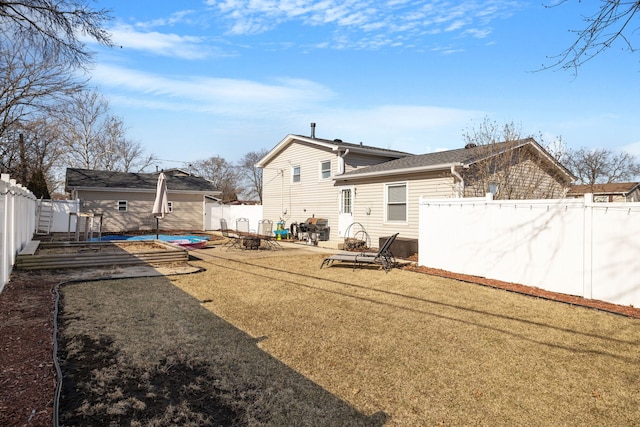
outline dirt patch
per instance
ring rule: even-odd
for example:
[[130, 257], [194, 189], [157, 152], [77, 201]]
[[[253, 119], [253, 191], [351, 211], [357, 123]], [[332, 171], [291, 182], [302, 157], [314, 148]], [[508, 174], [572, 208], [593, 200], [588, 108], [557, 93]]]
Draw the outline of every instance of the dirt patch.
[[132, 253], [162, 251], [166, 251], [168, 247], [165, 245], [151, 242], [118, 242], [71, 245], [56, 245], [54, 246], [40, 245], [36, 251], [36, 255], [71, 254], [76, 254], [97, 253], [102, 254], [127, 252]]
[[13, 272], [10, 281], [0, 295], [0, 336], [2, 336], [2, 350], [0, 354], [0, 365], [2, 369], [0, 377], [0, 424], [8, 426], [28, 425], [33, 426], [52, 426], [52, 404], [56, 383], [56, 377], [52, 359], [53, 347], [53, 317], [54, 301], [52, 289], [61, 277], [50, 272], [44, 273], [35, 273]]

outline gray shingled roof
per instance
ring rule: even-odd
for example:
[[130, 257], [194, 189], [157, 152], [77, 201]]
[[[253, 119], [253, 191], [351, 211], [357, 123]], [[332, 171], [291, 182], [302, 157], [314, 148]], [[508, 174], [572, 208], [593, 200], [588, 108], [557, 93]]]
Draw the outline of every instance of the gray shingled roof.
[[[398, 155], [402, 155], [407, 156], [414, 154], [406, 152], [396, 150], [388, 149], [375, 146], [364, 145], [362, 142], [358, 144], [345, 142], [340, 139], [336, 139], [332, 140], [314, 137], [313, 140], [319, 141], [324, 143], [331, 144], [337, 147], [350, 148], [356, 149], [364, 151], [370, 151], [378, 153], [382, 152], [386, 152], [393, 155], [393, 157], [398, 157]], [[300, 138], [308, 139], [310, 136], [298, 135], [292, 135]]]
[[362, 174], [379, 173], [397, 171], [409, 169], [416, 169], [442, 166], [442, 168], [448, 168], [452, 165], [469, 165], [489, 155], [494, 155], [509, 148], [528, 143], [530, 139], [518, 140], [520, 141], [496, 143], [491, 146], [491, 152], [488, 152], [486, 146], [479, 146], [471, 148], [464, 148], [418, 155], [409, 156], [370, 166], [345, 173], [342, 177], [350, 177]]
[[[100, 188], [123, 189], [156, 190], [159, 173], [131, 173], [82, 169], [68, 168], [66, 174], [66, 183], [65, 187], [67, 191], [74, 188]], [[211, 193], [215, 193], [219, 192], [211, 182], [203, 178], [191, 175], [187, 176], [180, 174], [174, 174], [170, 171], [166, 171], [168, 191], [191, 191]]]

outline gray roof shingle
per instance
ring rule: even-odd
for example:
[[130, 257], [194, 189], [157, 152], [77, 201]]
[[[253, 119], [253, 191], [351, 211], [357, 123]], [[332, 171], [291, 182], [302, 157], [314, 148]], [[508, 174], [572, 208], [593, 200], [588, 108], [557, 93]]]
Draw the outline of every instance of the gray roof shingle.
[[[68, 168], [66, 172], [66, 183], [65, 187], [67, 191], [74, 188], [102, 188], [121, 189], [156, 190], [159, 172], [155, 173], [132, 173]], [[211, 182], [203, 178], [191, 175], [184, 175], [180, 173], [174, 173], [171, 171], [165, 171], [167, 178], [167, 190], [172, 191], [191, 191], [211, 193], [215, 193], [219, 192]]]
[[[403, 156], [409, 156], [414, 154], [411, 153], [395, 150], [373, 146], [365, 145], [362, 143], [357, 144], [345, 142], [340, 139], [336, 139], [332, 140], [320, 138], [313, 138], [314, 141], [318, 141], [338, 147], [356, 149], [360, 151], [369, 151], [379, 153], [384, 152], [388, 153], [394, 157]], [[310, 138], [308, 136], [298, 135], [292, 135], [299, 138], [302, 140], [307, 140]]]
[[529, 143], [531, 139], [526, 139], [517, 141], [496, 143], [491, 145], [491, 150], [487, 151], [487, 146], [479, 146], [468, 148], [463, 148], [439, 152], [417, 155], [408, 156], [348, 172], [342, 176], [349, 177], [356, 176], [360, 174], [379, 173], [412, 169], [435, 167], [441, 166], [447, 169], [451, 164], [462, 165], [469, 165], [488, 156], [497, 154], [503, 151], [516, 146]]

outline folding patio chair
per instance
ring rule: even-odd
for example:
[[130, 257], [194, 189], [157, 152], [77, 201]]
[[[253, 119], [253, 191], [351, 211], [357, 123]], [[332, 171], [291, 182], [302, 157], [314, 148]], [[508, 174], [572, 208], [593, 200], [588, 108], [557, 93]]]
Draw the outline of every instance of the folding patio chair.
[[242, 241], [241, 237], [236, 233], [232, 232], [228, 227], [226, 219], [222, 218], [220, 219], [221, 231], [222, 234], [227, 240], [223, 246], [229, 249], [234, 248], [242, 249], [241, 245]]
[[237, 218], [236, 221], [236, 231], [238, 234], [247, 236], [250, 234], [249, 221], [247, 218]]
[[258, 224], [258, 237], [265, 243], [265, 247], [269, 249], [283, 249], [281, 245], [277, 241], [274, 237], [273, 228], [273, 221], [266, 219], [264, 220], [260, 220]]
[[377, 253], [369, 252], [342, 252], [331, 256], [324, 259], [320, 268], [326, 265], [328, 266], [332, 265], [334, 261], [347, 262], [353, 263], [353, 268], [354, 268], [363, 264], [374, 264], [382, 266], [386, 273], [387, 272], [396, 265], [396, 261], [390, 250], [391, 246], [397, 237], [399, 233], [396, 233], [388, 238], [386, 242], [382, 245]]
[[255, 230], [253, 231], [250, 230], [249, 219], [245, 218], [236, 218], [236, 232], [240, 237], [241, 243], [240, 245], [241, 249], [259, 249], [260, 243], [260, 239]]

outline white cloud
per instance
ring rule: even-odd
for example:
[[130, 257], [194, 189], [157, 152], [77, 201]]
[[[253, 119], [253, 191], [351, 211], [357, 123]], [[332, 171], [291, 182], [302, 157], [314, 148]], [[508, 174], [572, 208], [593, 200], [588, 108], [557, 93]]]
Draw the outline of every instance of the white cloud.
[[[305, 134], [309, 122], [318, 122], [318, 137], [337, 138], [356, 143], [361, 141], [367, 144], [415, 153], [430, 152], [449, 143], [453, 149], [460, 141], [461, 129], [472, 119], [483, 117], [485, 112], [461, 109], [418, 105], [377, 105], [355, 108], [342, 107], [335, 104], [339, 96], [329, 88], [310, 80], [286, 78], [268, 82], [195, 76], [173, 79], [156, 74], [128, 69], [116, 66], [99, 65], [95, 68], [93, 82], [107, 95], [114, 110], [126, 110], [129, 118], [140, 114], [149, 116], [148, 120], [157, 121], [156, 116], [169, 114], [184, 128], [184, 120], [199, 120], [199, 135], [222, 135], [249, 143], [258, 129], [266, 129], [275, 134], [267, 137], [266, 144], [275, 144], [277, 139], [302, 127]], [[148, 129], [146, 138], [158, 138], [156, 130]], [[137, 119], [138, 124], [146, 119]]]
[[639, 141], [632, 143], [625, 146], [621, 147], [621, 150], [639, 158], [640, 158], [640, 141]]
[[312, 100], [316, 102], [323, 102], [335, 96], [331, 90], [317, 83], [303, 79], [282, 78], [272, 83], [266, 83], [239, 79], [217, 78], [198, 76], [189, 76], [182, 78], [170, 78], [157, 74], [128, 69], [116, 66], [98, 65], [93, 72], [93, 83], [102, 88], [108, 88], [110, 92], [127, 98], [133, 104], [146, 105], [150, 108], [167, 109], [191, 109], [195, 111], [245, 117], [255, 114], [264, 115], [267, 111], [279, 112], [302, 109]]
[[160, 18], [149, 21], [143, 22], [138, 22], [134, 25], [137, 27], [148, 31], [152, 28], [155, 28], [165, 26], [172, 26], [186, 22], [190, 22], [190, 17], [198, 13], [194, 10], [182, 10], [173, 13], [168, 17], [164, 18]]
[[[368, 108], [356, 109], [329, 109], [317, 110], [311, 120], [318, 123], [317, 136], [330, 139], [339, 138], [345, 141], [356, 143], [361, 142], [371, 145], [415, 153], [424, 153], [433, 151], [445, 144], [449, 144], [449, 149], [457, 147], [461, 140], [461, 130], [472, 119], [482, 117], [487, 113], [479, 111], [432, 106], [410, 105], [381, 105]], [[325, 133], [324, 126], [329, 126], [334, 135]]]
[[113, 43], [117, 46], [127, 49], [150, 52], [162, 56], [173, 57], [185, 59], [203, 59], [210, 56], [211, 52], [207, 49], [203, 39], [199, 37], [187, 36], [155, 32], [141, 32], [136, 30], [132, 25], [120, 24], [109, 30], [112, 36]]
[[[387, 41], [383, 46], [404, 45], [397, 42], [397, 37], [401, 34], [419, 39], [428, 35], [449, 32], [481, 38], [486, 37], [493, 31], [489, 23], [495, 19], [508, 17], [519, 7], [519, 3], [509, 0], [492, 0], [465, 2], [455, 5], [445, 1], [434, 0], [426, 3], [404, 0], [391, 0], [384, 3], [374, 0], [325, 0], [317, 2], [310, 2], [298, 0], [230, 0], [216, 1], [210, 0], [206, 3], [226, 22], [228, 33], [234, 35], [251, 35], [260, 34], [273, 30], [282, 24], [292, 22], [300, 25], [330, 27], [331, 31], [322, 33], [330, 36], [338, 44], [330, 44], [331, 47], [364, 49], [381, 47], [380, 40]], [[378, 43], [370, 43], [368, 33], [375, 32], [379, 35]], [[327, 42], [320, 40], [312, 44], [319, 45]]]

